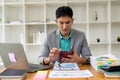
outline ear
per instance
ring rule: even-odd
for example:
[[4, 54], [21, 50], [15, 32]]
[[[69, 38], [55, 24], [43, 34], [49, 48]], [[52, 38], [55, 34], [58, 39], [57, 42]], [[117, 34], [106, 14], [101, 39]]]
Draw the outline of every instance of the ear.
[[74, 18], [72, 18], [72, 21], [71, 26], [73, 24], [74, 20]]
[[55, 21], [57, 24], [57, 19]]
[[58, 26], [58, 19], [55, 20], [55, 21]]
[[72, 24], [74, 22], [74, 18], [72, 18]]

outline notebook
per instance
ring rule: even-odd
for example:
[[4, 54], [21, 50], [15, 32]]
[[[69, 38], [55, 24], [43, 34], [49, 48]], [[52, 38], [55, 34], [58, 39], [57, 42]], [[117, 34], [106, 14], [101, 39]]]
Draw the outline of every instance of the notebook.
[[19, 70], [11, 69], [8, 69], [4, 70], [4, 71], [0, 73], [0, 78], [4, 79], [5, 77], [5, 79], [8, 78], [8, 79], [13, 78], [18, 78], [22, 79], [24, 76], [26, 72], [25, 70]]
[[40, 70], [45, 70], [53, 67], [51, 66], [53, 65], [46, 65], [38, 64], [34, 64], [28, 63], [24, 50], [23, 45], [19, 43], [0, 43], [0, 55], [2, 59], [4, 66], [8, 69], [24, 70], [26, 70], [28, 72], [32, 72]]
[[120, 78], [120, 71], [116, 72], [109, 72], [102, 70], [102, 72], [103, 72], [105, 77], [112, 78]]

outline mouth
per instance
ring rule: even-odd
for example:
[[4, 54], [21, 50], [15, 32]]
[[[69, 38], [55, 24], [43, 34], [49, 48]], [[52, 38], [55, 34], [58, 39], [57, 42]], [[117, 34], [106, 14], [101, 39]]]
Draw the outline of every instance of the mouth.
[[62, 30], [62, 35], [65, 36], [69, 34], [69, 30]]
[[61, 30], [64, 32], [68, 32], [70, 30], [66, 29]]

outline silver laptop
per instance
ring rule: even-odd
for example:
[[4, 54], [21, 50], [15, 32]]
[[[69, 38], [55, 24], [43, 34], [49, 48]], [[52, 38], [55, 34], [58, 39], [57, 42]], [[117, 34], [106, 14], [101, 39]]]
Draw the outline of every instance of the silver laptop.
[[52, 68], [52, 65], [48, 65], [36, 64], [29, 64], [26, 57], [24, 50], [23, 45], [19, 43], [0, 43], [0, 55], [4, 64], [4, 66], [8, 69], [14, 69], [21, 70], [25, 70], [29, 72], [33, 72], [39, 70], [43, 70], [47, 69]]

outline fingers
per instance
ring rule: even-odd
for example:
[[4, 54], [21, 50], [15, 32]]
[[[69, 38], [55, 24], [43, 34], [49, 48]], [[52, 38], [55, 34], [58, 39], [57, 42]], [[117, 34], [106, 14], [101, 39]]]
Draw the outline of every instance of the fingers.
[[56, 48], [52, 48], [50, 51], [50, 52], [49, 56], [52, 61], [54, 61], [57, 57], [58, 59], [59, 53], [61, 50], [61, 49]]
[[[62, 60], [60, 61], [68, 63], [71, 62], [76, 62], [77, 60], [76, 59], [78, 58], [75, 58], [79, 56], [78, 55], [74, 49], [73, 51], [73, 55], [67, 55], [67, 58], [62, 58]], [[52, 61], [53, 61], [59, 57], [59, 52], [60, 54], [61, 49], [56, 48], [52, 48], [50, 51], [50, 52], [49, 56]]]
[[59, 50], [56, 48], [52, 48], [50, 51], [50, 53], [55, 53]]
[[75, 62], [74, 59], [64, 58], [62, 58], [62, 62], [68, 63]]
[[68, 58], [71, 59], [73, 58], [73, 55], [67, 55]]
[[76, 51], [74, 49], [73, 51], [73, 55], [67, 55], [67, 58], [62, 58], [62, 62], [68, 62], [66, 63], [73, 62], [77, 62], [78, 57], [79, 57]]
[[58, 53], [60, 53], [61, 49], [58, 49]]

